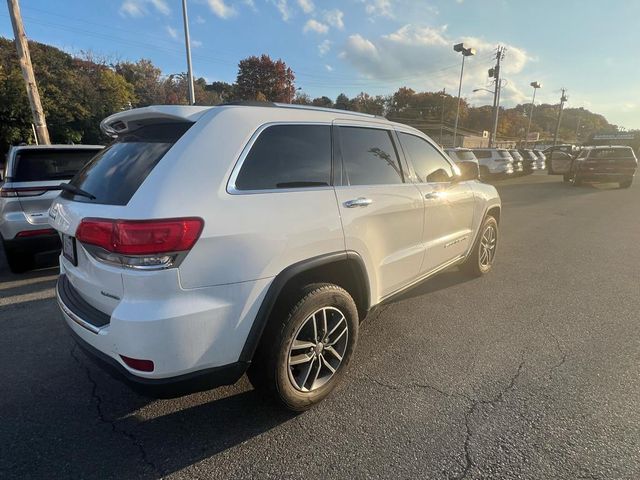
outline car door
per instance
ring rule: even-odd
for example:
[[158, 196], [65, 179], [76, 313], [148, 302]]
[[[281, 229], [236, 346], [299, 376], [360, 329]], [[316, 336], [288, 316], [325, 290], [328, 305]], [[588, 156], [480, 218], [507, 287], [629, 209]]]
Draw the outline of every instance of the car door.
[[413, 183], [407, 181], [391, 131], [384, 123], [379, 127], [373, 125], [342, 124], [336, 122], [334, 128], [334, 142], [339, 173], [336, 177], [335, 190], [343, 224], [346, 249], [356, 251], [362, 256], [370, 278], [374, 303], [398, 290], [417, 277], [424, 253], [423, 241], [424, 203], [420, 192]]
[[451, 164], [435, 145], [425, 138], [412, 133], [399, 131], [398, 134], [403, 151], [412, 168], [416, 183], [425, 201], [425, 211], [423, 240], [425, 247], [425, 255], [420, 270], [421, 275], [431, 272], [459, 258], [467, 252], [473, 240], [472, 228], [475, 204], [474, 193], [468, 182], [459, 182], [455, 180], [454, 170]]
[[572, 160], [572, 156], [564, 152], [558, 151], [553, 151], [550, 156], [551, 168], [552, 172], [556, 174], [562, 174], [569, 173], [571, 166]]

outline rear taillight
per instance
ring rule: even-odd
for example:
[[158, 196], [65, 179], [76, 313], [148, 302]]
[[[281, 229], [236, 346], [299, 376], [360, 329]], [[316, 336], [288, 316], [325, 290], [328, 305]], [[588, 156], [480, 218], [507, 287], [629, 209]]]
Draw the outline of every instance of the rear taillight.
[[191, 249], [201, 234], [204, 223], [201, 218], [179, 218], [155, 220], [117, 220], [94, 218], [88, 218], [82, 220], [76, 232], [76, 239], [84, 245], [98, 259], [106, 262], [119, 264], [131, 268], [146, 269], [167, 268], [175, 265], [177, 260]]
[[48, 191], [62, 190], [59, 186], [43, 186], [39, 187], [16, 187], [8, 188], [6, 187], [0, 188], [0, 197], [6, 198], [13, 197], [27, 197], [38, 196], [42, 195]]
[[24, 238], [40, 236], [51, 235], [55, 235], [56, 231], [51, 228], [45, 228], [47, 229], [42, 229], [22, 231], [17, 234], [15, 238]]

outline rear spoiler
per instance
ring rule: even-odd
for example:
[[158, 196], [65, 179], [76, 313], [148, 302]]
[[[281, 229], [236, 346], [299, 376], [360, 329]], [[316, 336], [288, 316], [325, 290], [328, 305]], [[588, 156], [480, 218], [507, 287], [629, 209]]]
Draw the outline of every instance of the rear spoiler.
[[185, 121], [190, 122], [195, 122], [200, 118], [213, 107], [183, 106], [151, 106], [118, 112], [106, 118], [100, 123], [100, 127], [103, 133], [111, 137], [134, 130], [144, 124], [146, 125], [156, 123]]

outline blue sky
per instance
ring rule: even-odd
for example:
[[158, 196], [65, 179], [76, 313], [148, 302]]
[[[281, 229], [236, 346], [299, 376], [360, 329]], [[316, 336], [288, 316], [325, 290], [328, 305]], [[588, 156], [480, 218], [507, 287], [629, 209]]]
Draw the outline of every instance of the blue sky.
[[[363, 91], [384, 95], [406, 85], [417, 90], [457, 90], [460, 56], [452, 51], [452, 44], [463, 41], [479, 51], [466, 62], [463, 95], [476, 105], [490, 103], [490, 95], [483, 92], [472, 94], [473, 89], [487, 86], [486, 71], [492, 64], [491, 54], [498, 44], [507, 46], [502, 76], [508, 81], [503, 93], [504, 105], [530, 100], [530, 82], [536, 80], [544, 84], [535, 100], [557, 104], [562, 86], [568, 89], [568, 107], [584, 107], [606, 115], [609, 121], [630, 128], [640, 128], [640, 62], [634, 47], [640, 45], [640, 1], [622, 0], [511, 0], [188, 0], [195, 74], [210, 80], [234, 81], [239, 58], [264, 53], [285, 60], [296, 73], [296, 84], [312, 97], [324, 95], [334, 98], [342, 91], [351, 96]], [[148, 57], [166, 73], [185, 71], [181, 9], [181, 0], [20, 0], [28, 37], [74, 52], [87, 51], [110, 58], [134, 60]], [[5, 9], [0, 12], [0, 35], [12, 38], [11, 24]]]

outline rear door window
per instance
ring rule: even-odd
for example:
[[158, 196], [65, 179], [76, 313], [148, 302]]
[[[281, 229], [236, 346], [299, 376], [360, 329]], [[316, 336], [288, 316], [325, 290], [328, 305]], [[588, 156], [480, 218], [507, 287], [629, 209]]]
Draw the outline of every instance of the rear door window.
[[97, 155], [71, 180], [70, 184], [79, 188], [91, 194], [97, 198], [92, 199], [65, 191], [60, 195], [65, 198], [72, 198], [76, 201], [81, 202], [115, 205], [126, 205], [134, 194], [156, 165], [181, 136], [188, 130], [193, 123], [187, 122], [147, 125], [119, 136], [116, 141]]
[[235, 181], [235, 189], [240, 190], [259, 190], [327, 186], [331, 185], [331, 127], [327, 125], [275, 125], [266, 128], [254, 143], [244, 161]]
[[403, 177], [397, 154], [389, 130], [359, 127], [339, 127], [340, 142], [346, 183], [350, 185], [374, 185], [397, 184], [403, 183]]
[[17, 151], [15, 155], [12, 179], [15, 182], [50, 181], [71, 179], [85, 164], [101, 150], [99, 149], [22, 149]]

